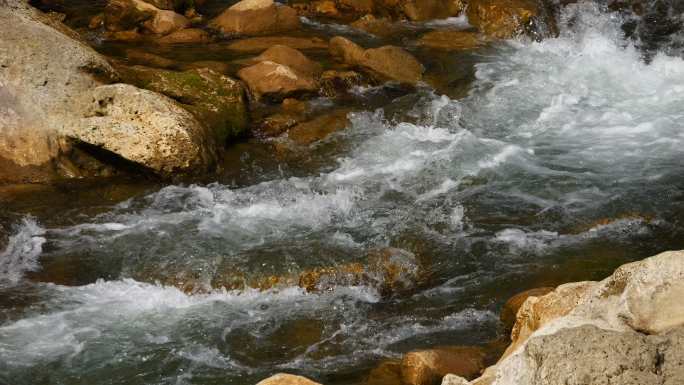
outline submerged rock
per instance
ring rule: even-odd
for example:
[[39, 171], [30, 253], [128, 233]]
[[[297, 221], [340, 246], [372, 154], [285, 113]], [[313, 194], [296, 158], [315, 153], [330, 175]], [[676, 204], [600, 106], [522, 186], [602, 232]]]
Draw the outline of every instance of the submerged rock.
[[271, 0], [243, 0], [227, 9], [209, 23], [210, 27], [218, 30], [228, 35], [265, 35], [294, 30], [300, 28], [300, 22], [295, 10], [287, 6], [281, 6], [277, 5]]
[[328, 49], [328, 43], [322, 39], [315, 37], [311, 38], [280, 36], [272, 36], [270, 37], [256, 37], [237, 40], [227, 45], [227, 50], [243, 53], [260, 53], [275, 45], [283, 45], [300, 50], [311, 50], [309, 49], [323, 50]]
[[395, 81], [404, 84], [415, 85], [422, 80], [422, 75], [424, 71], [423, 67], [414, 56], [401, 48], [394, 46], [385, 46], [378, 48], [368, 49], [364, 49], [346, 38], [337, 36], [330, 41], [330, 54], [340, 59], [345, 63], [358, 67], [367, 71], [375, 77], [384, 81]]
[[449, 374], [454, 374], [468, 378], [472, 378], [479, 374], [485, 367], [485, 353], [483, 349], [478, 347], [462, 346], [454, 346], [452, 347], [441, 347], [432, 349], [416, 351], [408, 353], [403, 357], [401, 364], [401, 370], [403, 383], [407, 385], [435, 385], [440, 383], [443, 377]]
[[465, 50], [477, 48], [483, 46], [487, 41], [477, 32], [461, 31], [448, 31], [435, 31], [429, 32], [420, 37], [417, 43], [421, 46], [436, 49], [451, 51]]

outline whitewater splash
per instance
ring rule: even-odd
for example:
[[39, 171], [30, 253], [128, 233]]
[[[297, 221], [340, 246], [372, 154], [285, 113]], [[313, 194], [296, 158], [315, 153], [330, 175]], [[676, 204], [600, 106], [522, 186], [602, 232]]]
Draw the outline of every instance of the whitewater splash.
[[38, 258], [42, 251], [42, 246], [46, 242], [45, 231], [33, 218], [24, 218], [18, 226], [15, 234], [10, 237], [6, 249], [0, 253], [0, 285], [15, 284], [22, 278], [25, 272], [30, 271], [36, 271], [39, 267]]

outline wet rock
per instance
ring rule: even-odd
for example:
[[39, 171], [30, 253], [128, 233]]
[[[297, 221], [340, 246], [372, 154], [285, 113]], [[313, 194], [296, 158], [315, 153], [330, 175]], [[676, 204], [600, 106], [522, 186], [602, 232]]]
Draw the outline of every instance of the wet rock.
[[351, 23], [350, 26], [356, 29], [381, 37], [388, 37], [397, 32], [395, 25], [389, 18], [377, 18], [370, 13]]
[[268, 61], [284, 65], [313, 78], [317, 78], [322, 71], [322, 66], [318, 63], [311, 60], [299, 51], [284, 45], [275, 45], [269, 48], [256, 58], [253, 60], [256, 62]]
[[356, 14], [368, 14], [373, 12], [375, 8], [374, 1], [372, 0], [337, 0], [338, 8], [344, 12]]
[[506, 330], [511, 330], [515, 322], [518, 311], [525, 301], [530, 297], [537, 297], [544, 296], [555, 289], [551, 287], [543, 287], [527, 290], [517, 294], [509, 299], [504, 305], [500, 315], [500, 319]]
[[318, 88], [317, 80], [312, 77], [288, 66], [269, 61], [264, 61], [246, 68], [241, 69], [238, 73], [238, 77], [246, 83], [255, 99], [260, 100], [263, 96], [276, 100], [281, 100], [286, 97], [297, 94], [314, 93]]
[[299, 123], [301, 119], [299, 116], [291, 113], [277, 113], [263, 119], [259, 124], [257, 129], [260, 137], [275, 137], [285, 132]]
[[440, 383], [443, 377], [449, 374], [454, 374], [468, 378], [472, 378], [479, 374], [485, 367], [485, 353], [483, 349], [477, 347], [459, 346], [453, 347], [444, 347], [407, 353], [403, 358], [401, 364], [401, 370], [403, 383], [409, 385], [435, 385]]
[[330, 0], [324, 0], [320, 1], [316, 1], [312, 2], [309, 9], [311, 13], [318, 16], [331, 17], [331, 18], [340, 17], [341, 15], [334, 1]]
[[246, 135], [247, 126], [247, 110], [244, 90], [240, 83], [226, 76], [207, 68], [192, 69], [184, 72], [167, 71], [140, 67], [121, 68], [121, 74], [125, 81], [139, 87], [151, 90], [167, 96], [180, 103], [207, 127], [211, 129], [217, 142], [224, 143], [229, 140]]
[[156, 7], [148, 3], [141, 0], [109, 0], [104, 10], [104, 26], [109, 31], [123, 31], [135, 29], [144, 22], [153, 18], [160, 10]]
[[157, 43], [162, 44], [204, 44], [212, 42], [212, 37], [205, 31], [201, 29], [195, 28], [189, 28], [185, 29], [182, 29], [171, 33], [156, 40]]
[[474, 26], [487, 35], [495, 38], [506, 39], [522, 33], [533, 23], [533, 19], [542, 15], [543, 13], [538, 2], [534, 0], [470, 0], [468, 3], [467, 14], [469, 23]]
[[343, 71], [329, 70], [322, 73], [320, 80], [320, 88], [319, 92], [322, 96], [331, 97], [335, 97], [345, 93], [352, 88], [358, 86], [364, 86], [369, 84], [370, 82], [366, 77], [359, 73], [354, 71]]
[[130, 63], [142, 65], [150, 67], [170, 69], [168, 68], [174, 68], [178, 66], [178, 63], [173, 60], [148, 52], [142, 50], [134, 49], [127, 49], [125, 52], [127, 58]]
[[383, 81], [395, 81], [404, 84], [415, 85], [422, 79], [423, 67], [412, 55], [401, 48], [394, 46], [386, 46], [365, 50], [359, 46], [347, 39], [342, 37], [336, 37], [330, 40], [330, 53], [335, 57], [339, 58], [346, 63], [358, 67], [367, 71], [375, 77]]
[[327, 113], [302, 123], [299, 123], [288, 131], [288, 138], [297, 145], [308, 145], [324, 139], [333, 133], [346, 128], [348, 121], [347, 117], [349, 110], [345, 109], [341, 109], [331, 113]]
[[321, 385], [302, 376], [291, 375], [291, 374], [280, 373], [273, 376], [263, 380], [256, 384], [259, 385]]
[[144, 40], [146, 38], [138, 31], [137, 27], [133, 29], [124, 31], [108, 31], [103, 35], [103, 39], [107, 41], [130, 42], [136, 42]]
[[116, 154], [127, 160], [141, 165], [159, 174], [168, 175], [176, 172], [205, 171], [216, 162], [215, 144], [206, 133], [203, 125], [192, 115], [170, 99], [153, 92], [139, 89], [133, 86], [124, 84], [116, 84], [97, 87], [81, 95], [74, 102], [82, 112], [82, 117], [64, 129], [66, 136]]
[[308, 50], [312, 49], [323, 50], [328, 49], [328, 43], [319, 38], [308, 38], [281, 36], [273, 36], [271, 37], [257, 37], [238, 40], [227, 45], [227, 49], [241, 53], [260, 53], [275, 45], [283, 45], [300, 50]]
[[272, 34], [299, 29], [300, 25], [299, 18], [295, 10], [287, 6], [278, 6], [271, 0], [243, 0], [229, 8], [223, 12], [209, 23], [210, 27], [218, 30], [228, 35], [247, 35], [251, 36]]
[[457, 16], [466, 8], [464, 3], [460, 0], [408, 0], [402, 2], [401, 9], [408, 19], [415, 21], [422, 21], [434, 19], [441, 19], [454, 16]]
[[227, 63], [219, 61], [205, 60], [207, 61], [198, 61], [183, 65], [182, 69], [186, 71], [188, 70], [206, 68], [211, 69], [211, 70], [221, 74], [225, 74], [229, 72], [231, 66]]
[[418, 40], [418, 45], [426, 47], [436, 49], [451, 51], [467, 50], [480, 47], [486, 43], [486, 40], [479, 34], [475, 32], [461, 31], [433, 31], [425, 34]]
[[364, 385], [397, 385], [402, 383], [401, 368], [401, 360], [385, 360], [376, 367], [371, 370], [364, 381]]
[[167, 35], [187, 27], [190, 25], [190, 21], [182, 15], [176, 13], [172, 11], [160, 10], [150, 19], [144, 22], [144, 26], [146, 30], [154, 34]]

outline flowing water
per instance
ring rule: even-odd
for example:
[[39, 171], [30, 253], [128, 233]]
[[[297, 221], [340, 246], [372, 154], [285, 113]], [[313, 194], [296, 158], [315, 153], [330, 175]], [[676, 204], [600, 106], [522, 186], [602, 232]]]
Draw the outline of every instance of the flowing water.
[[[67, 188], [5, 209], [9, 232], [0, 254], [0, 384], [251, 384], [278, 371], [299, 373], [329, 383], [358, 384], [371, 366], [412, 349], [447, 344], [483, 344], [501, 337], [497, 315], [505, 298], [527, 288], [605, 277], [618, 265], [666, 250], [683, 248], [684, 176], [684, 65], [671, 38], [659, 52], [646, 54], [639, 39], [624, 38], [625, 17], [584, 1], [561, 12], [561, 36], [540, 42], [512, 41], [479, 51], [470, 93], [459, 101], [438, 95], [427, 87], [400, 97], [384, 108], [350, 114], [350, 127], [306, 149], [305, 156], [280, 164], [273, 161], [272, 142], [235, 150], [240, 177], [230, 174], [211, 184], [131, 187], [134, 192], [77, 204], [82, 197]], [[401, 290], [390, 290], [387, 274], [370, 279], [328, 279], [309, 291], [296, 283], [302, 272], [369, 265], [372, 253], [391, 247], [406, 277]], [[376, 91], [359, 90], [360, 99]]]

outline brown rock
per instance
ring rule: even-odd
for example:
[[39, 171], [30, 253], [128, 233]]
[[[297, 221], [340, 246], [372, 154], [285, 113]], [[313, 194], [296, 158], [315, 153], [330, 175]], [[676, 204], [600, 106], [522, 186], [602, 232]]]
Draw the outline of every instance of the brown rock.
[[462, 377], [469, 378], [473, 378], [479, 374], [485, 367], [485, 354], [484, 350], [478, 347], [460, 346], [444, 347], [407, 353], [402, 360], [401, 365], [401, 370], [403, 382], [408, 385], [436, 385], [440, 383], [443, 377], [449, 374], [455, 374]]
[[312, 77], [318, 77], [323, 69], [320, 64], [312, 61], [299, 51], [284, 45], [274, 45], [261, 54], [261, 55], [254, 59], [255, 62], [269, 61], [288, 66], [289, 67], [295, 70]]
[[177, 62], [167, 58], [154, 54], [144, 51], [136, 49], [129, 49], [125, 51], [126, 57], [129, 62], [150, 67], [170, 69], [168, 68], [174, 68], [177, 66]]
[[226, 10], [210, 22], [209, 26], [222, 32], [229, 35], [248, 35], [253, 36], [270, 34], [294, 30], [300, 28], [300, 21], [295, 10], [287, 6], [278, 6], [271, 0], [242, 0]]
[[335, 132], [344, 129], [348, 123], [347, 116], [350, 110], [342, 109], [315, 118], [309, 121], [299, 124], [288, 131], [288, 138], [298, 145], [307, 145], [323, 139]]
[[401, 360], [386, 360], [370, 371], [363, 385], [398, 385], [402, 383], [401, 366]]
[[452, 51], [455, 50], [467, 50], [477, 48], [485, 44], [485, 40], [476, 32], [458, 31], [432, 31], [424, 35], [418, 40], [418, 44], [430, 48]]
[[370, 84], [367, 78], [360, 73], [353, 71], [343, 71], [329, 70], [322, 73], [320, 80], [320, 94], [327, 97], [334, 97], [344, 93], [353, 87]]
[[130, 30], [124, 31], [107, 31], [104, 36], [104, 39], [110, 41], [117, 41], [132, 42], [144, 40], [145, 37], [135, 28]]
[[545, 295], [554, 290], [554, 287], [542, 287], [528, 290], [517, 294], [509, 299], [504, 305], [500, 315], [500, 319], [506, 330], [511, 330], [515, 322], [518, 311], [525, 301], [530, 297], [539, 297]]
[[397, 29], [394, 23], [390, 20], [386, 18], [377, 18], [370, 13], [351, 23], [350, 26], [354, 28], [377, 36], [386, 37], [391, 35], [397, 32]]
[[284, 45], [298, 50], [321, 49], [327, 49], [328, 45], [325, 41], [319, 38], [306, 38], [282, 36], [278, 37], [257, 37], [238, 40], [228, 45], [226, 48], [232, 51], [243, 53], [258, 53], [264, 51], [274, 45]]
[[396, 81], [403, 84], [414, 85], [422, 79], [423, 67], [411, 54], [401, 48], [394, 46], [385, 46], [378, 48], [364, 50], [359, 46], [347, 39], [342, 37], [336, 37], [330, 40], [330, 52], [332, 56], [340, 58], [344, 62], [351, 65], [357, 66], [369, 72], [375, 77], [383, 81]]
[[205, 31], [201, 29], [195, 28], [189, 28], [185, 29], [182, 29], [171, 33], [155, 41], [160, 44], [175, 44], [208, 43], [212, 41], [211, 36]]
[[335, 2], [331, 0], [323, 0], [319, 1], [315, 1], [311, 3], [310, 12], [318, 16], [330, 17], [332, 18], [339, 17], [340, 13], [336, 6]]
[[227, 63], [219, 61], [214, 61], [208, 60], [206, 61], [198, 61], [186, 64], [181, 68], [184, 70], [189, 70], [194, 69], [207, 68], [212, 70], [218, 73], [224, 74], [228, 73], [230, 69], [230, 65]]
[[104, 25], [108, 31], [120, 31], [131, 30], [146, 21], [153, 18], [160, 10], [152, 5], [140, 0], [109, 0], [104, 10]]
[[422, 21], [434, 19], [440, 19], [459, 15], [465, 8], [465, 4], [460, 0], [408, 0], [403, 2], [402, 7], [402, 11], [410, 20], [417, 21]]
[[249, 67], [239, 70], [238, 75], [248, 86], [254, 97], [258, 100], [265, 96], [278, 100], [293, 94], [298, 94], [317, 91], [319, 85], [315, 79], [288, 66], [269, 61], [264, 61]]
[[104, 18], [105, 18], [104, 14], [100, 13], [92, 17], [89, 22], [88, 27], [90, 29], [96, 29], [100, 28], [104, 26]]
[[259, 385], [322, 385], [303, 377], [284, 373], [280, 373], [263, 380], [256, 384]]
[[538, 3], [533, 0], [470, 0], [468, 5], [467, 14], [470, 24], [476, 27], [482, 32], [492, 37], [504, 39], [523, 33], [526, 25], [539, 13]]
[[338, 6], [343, 12], [359, 14], [369, 14], [373, 12], [375, 8], [373, 0], [338, 0]]
[[182, 15], [176, 13], [172, 11], [164, 10], [160, 10], [150, 19], [143, 23], [146, 30], [154, 34], [167, 35], [171, 33], [187, 27], [190, 25], [190, 21]]

